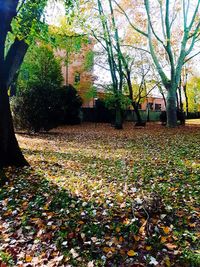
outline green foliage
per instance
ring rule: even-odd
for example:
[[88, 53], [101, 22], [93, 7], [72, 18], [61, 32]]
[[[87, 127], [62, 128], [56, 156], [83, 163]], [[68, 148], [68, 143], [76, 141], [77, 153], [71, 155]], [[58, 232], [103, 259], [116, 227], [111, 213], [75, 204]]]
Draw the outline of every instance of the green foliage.
[[74, 25], [69, 23], [66, 17], [63, 17], [60, 22], [60, 25], [58, 26], [53, 25], [49, 26], [49, 38], [48, 43], [51, 43], [53, 46], [57, 48], [61, 48], [67, 51], [68, 53], [79, 52], [83, 44], [88, 44], [89, 40], [88, 36], [84, 34], [79, 32], [77, 34], [77, 30], [76, 25]]
[[37, 131], [43, 130], [47, 131], [59, 125], [66, 123], [75, 124], [80, 122], [79, 115], [79, 111], [82, 103], [80, 98], [77, 94], [76, 90], [70, 86], [67, 88], [46, 87], [41, 85], [30, 87], [29, 90], [21, 91], [19, 95], [13, 98], [11, 104], [14, 117], [14, 123], [17, 128], [27, 129], [30, 131], [39, 132]]
[[60, 62], [54, 56], [53, 52], [49, 46], [41, 45], [32, 45], [29, 49], [26, 55], [23, 63], [20, 70], [18, 81], [18, 91], [26, 90], [34, 86], [40, 85], [46, 87], [60, 87], [62, 82], [62, 76]]
[[187, 92], [188, 98], [189, 112], [199, 112], [200, 110], [200, 78], [198, 77], [194, 77], [188, 82], [187, 87]]
[[126, 110], [131, 104], [131, 101], [128, 96], [124, 95], [124, 94], [119, 92], [116, 94], [115, 94], [111, 92], [106, 95], [105, 102], [107, 108], [110, 109], [116, 109], [116, 108], [119, 102], [120, 106], [120, 107], [122, 110]]
[[88, 51], [85, 56], [85, 58], [84, 67], [85, 71], [91, 71], [94, 65], [94, 52], [92, 51]]
[[18, 37], [18, 39], [25, 39], [29, 42], [31, 43], [36, 38], [34, 37], [40, 36], [41, 31], [46, 30], [47, 26], [45, 25], [44, 20], [42, 23], [41, 19], [44, 11], [44, 9], [47, 3], [47, 0], [39, 0], [33, 1], [29, 0], [25, 2], [27, 3], [26, 4], [22, 4], [19, 10], [18, 14], [12, 23], [12, 30], [14, 34], [14, 35]]
[[20, 71], [17, 89], [17, 97], [13, 98], [11, 103], [14, 116], [14, 122], [16, 127], [35, 131], [36, 132], [42, 130], [48, 130], [61, 124], [68, 123], [79, 123], [79, 110], [82, 102], [75, 89], [71, 87], [65, 88], [61, 88], [62, 76], [61, 71], [61, 67], [58, 60], [54, 56], [53, 51], [47, 46], [32, 46], [29, 50]]
[[93, 86], [86, 92], [85, 97], [85, 98], [89, 100], [92, 99], [96, 98], [97, 96], [97, 88], [94, 86]]
[[190, 267], [196, 267], [200, 266], [200, 255], [198, 251], [197, 253], [190, 251], [186, 250], [183, 252], [183, 256], [181, 258], [183, 262], [187, 262], [188, 263]]
[[5, 266], [6, 263], [6, 266], [14, 266], [14, 262], [12, 257], [9, 253], [1, 251], [0, 252], [0, 266]]

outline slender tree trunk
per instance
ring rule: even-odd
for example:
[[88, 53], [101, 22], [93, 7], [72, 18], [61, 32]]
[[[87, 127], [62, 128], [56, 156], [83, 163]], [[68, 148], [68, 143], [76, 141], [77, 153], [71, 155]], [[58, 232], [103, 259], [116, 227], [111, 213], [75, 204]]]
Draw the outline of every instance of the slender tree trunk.
[[177, 125], [177, 109], [176, 102], [177, 98], [176, 95], [176, 91], [173, 87], [168, 89], [167, 98], [167, 126], [170, 127], [176, 127]]
[[187, 93], [187, 85], [184, 85], [183, 88], [184, 93], [185, 97], [186, 105], [186, 118], [188, 116], [189, 110], [188, 96]]
[[142, 119], [138, 108], [138, 104], [133, 101], [132, 103], [137, 119], [137, 123], [140, 124], [142, 123]]
[[17, 140], [15, 136], [14, 130], [11, 113], [8, 94], [7, 93], [6, 84], [5, 86], [2, 82], [0, 88], [0, 169], [1, 169], [6, 166], [16, 166], [18, 167], [28, 165], [28, 164], [24, 157], [23, 156], [18, 144]]
[[177, 104], [176, 104], [178, 111], [180, 108], [179, 101], [179, 97], [177, 91], [176, 94], [176, 100]]
[[126, 80], [127, 78], [127, 83], [129, 91], [129, 99], [130, 99], [136, 115], [137, 119], [137, 121], [139, 124], [142, 123], [141, 115], [140, 114], [137, 103], [133, 100], [133, 92], [132, 87], [131, 76], [131, 72], [127, 69], [126, 68], [127, 75]]

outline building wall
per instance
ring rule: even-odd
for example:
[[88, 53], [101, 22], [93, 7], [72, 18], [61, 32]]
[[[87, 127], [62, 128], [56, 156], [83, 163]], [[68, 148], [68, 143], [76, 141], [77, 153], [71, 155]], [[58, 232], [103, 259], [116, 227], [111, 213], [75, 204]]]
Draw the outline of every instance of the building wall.
[[165, 103], [163, 98], [153, 97], [148, 97], [141, 105], [141, 109], [144, 110], [148, 109], [147, 108], [147, 105], [149, 105], [150, 110], [158, 111], [161, 110], [159, 111], [164, 111], [166, 110]]
[[[74, 86], [77, 90], [83, 101], [83, 106], [86, 107], [92, 107], [93, 105], [93, 99], [89, 99], [87, 95], [93, 85], [93, 84], [95, 77], [93, 74], [93, 68], [89, 70], [86, 69], [85, 65], [87, 53], [90, 51], [93, 51], [94, 45], [92, 42], [88, 44], [84, 44], [79, 52], [70, 54], [67, 54], [67, 52], [63, 50], [58, 50], [56, 51], [56, 55], [60, 57], [62, 59], [62, 63], [63, 85], [67, 85], [70, 84]], [[66, 64], [66, 62], [67, 61], [70, 63]], [[79, 81], [76, 80], [78, 79]]]

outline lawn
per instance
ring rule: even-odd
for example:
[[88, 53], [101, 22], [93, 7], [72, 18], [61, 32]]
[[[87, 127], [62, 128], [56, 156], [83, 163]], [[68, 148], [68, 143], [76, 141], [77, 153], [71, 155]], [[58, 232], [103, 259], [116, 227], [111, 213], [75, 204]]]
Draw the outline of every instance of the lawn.
[[181, 266], [200, 266], [200, 249], [199, 245], [200, 233], [200, 191], [200, 125], [194, 125], [172, 129], [167, 129], [157, 124], [149, 124], [145, 129], [134, 128], [131, 123], [126, 123], [124, 131], [117, 131], [105, 124], [84, 124], [80, 126], [69, 126], [56, 129], [50, 132], [30, 135], [23, 133], [17, 135], [21, 148], [31, 166], [21, 169], [7, 168], [7, 175], [10, 179], [10, 183], [0, 189], [0, 255], [3, 266], [78, 266], [82, 267], [107, 266], [136, 266]]
[[200, 125], [200, 119], [189, 119], [191, 120], [187, 120], [186, 123], [186, 124], [191, 125], [191, 124], [196, 125]]

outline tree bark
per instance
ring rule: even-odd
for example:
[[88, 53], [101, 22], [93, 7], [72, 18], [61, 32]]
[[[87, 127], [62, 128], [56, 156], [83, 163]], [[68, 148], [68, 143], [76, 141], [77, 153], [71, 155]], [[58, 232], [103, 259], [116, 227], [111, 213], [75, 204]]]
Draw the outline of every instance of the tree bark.
[[19, 167], [23, 166], [28, 165], [28, 164], [23, 155], [19, 147], [14, 131], [9, 101], [9, 97], [8, 97], [6, 85], [1, 82], [0, 93], [0, 169], [6, 166], [15, 166]]
[[133, 101], [132, 103], [137, 119], [137, 123], [140, 124], [142, 123], [142, 119], [138, 108], [138, 104]]
[[167, 100], [167, 126], [172, 128], [177, 126], [177, 115], [176, 98], [176, 90], [173, 89], [175, 88], [170, 88], [172, 89], [168, 89]]
[[188, 96], [187, 93], [187, 85], [185, 85], [187, 84], [183, 85], [183, 89], [185, 97], [186, 105], [186, 118], [188, 116], [189, 110]]
[[127, 74], [126, 78], [129, 91], [129, 99], [130, 99], [136, 115], [137, 119], [137, 121], [139, 124], [143, 122], [142, 121], [138, 107], [137, 103], [133, 100], [133, 92], [131, 78], [131, 73], [129, 69], [127, 67], [126, 70], [126, 74]]
[[119, 129], [117, 130], [123, 129], [123, 124], [122, 111], [118, 102], [116, 108], [115, 113], [116, 111], [115, 120], [115, 129]]

